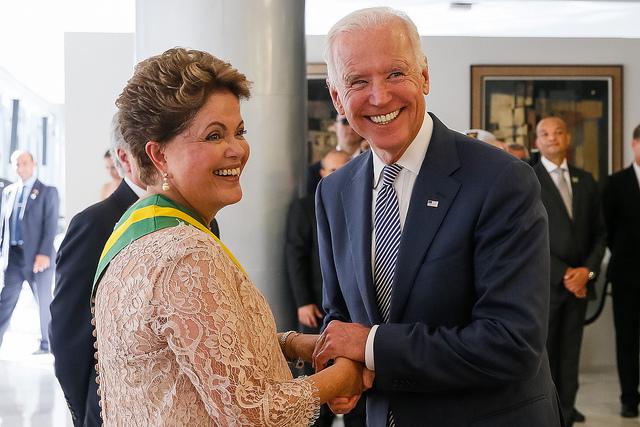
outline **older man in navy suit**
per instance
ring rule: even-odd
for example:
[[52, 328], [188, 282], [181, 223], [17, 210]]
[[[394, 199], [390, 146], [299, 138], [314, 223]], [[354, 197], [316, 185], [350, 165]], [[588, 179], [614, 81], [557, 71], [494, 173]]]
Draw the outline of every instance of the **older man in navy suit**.
[[[500, 150], [450, 130], [426, 109], [424, 96], [429, 92], [429, 73], [415, 25], [404, 13], [386, 8], [357, 10], [340, 21], [329, 31], [327, 51], [328, 83], [334, 106], [371, 145], [370, 152], [359, 156], [319, 183], [316, 197], [320, 254], [324, 287], [325, 328], [314, 353], [317, 370], [339, 355], [363, 362], [375, 373], [375, 384], [367, 395], [367, 425], [371, 427], [432, 425], [437, 426], [560, 426], [561, 418], [545, 350], [549, 296], [549, 252], [546, 215], [540, 199], [540, 187], [531, 167]], [[353, 399], [336, 399], [330, 406], [339, 412], [348, 412], [355, 403]]]
[[34, 176], [35, 164], [32, 154], [26, 151], [15, 151], [10, 158], [19, 178], [18, 182], [7, 186], [2, 194], [2, 211], [0, 215], [2, 229], [0, 261], [4, 276], [4, 286], [0, 295], [0, 346], [7, 329], [24, 281], [28, 282], [38, 304], [40, 321], [41, 337], [40, 347], [35, 353], [47, 353], [49, 349], [47, 330], [50, 320], [49, 305], [52, 299], [53, 260], [55, 255], [53, 242], [56, 234], [59, 211], [58, 193], [55, 187], [45, 185]]

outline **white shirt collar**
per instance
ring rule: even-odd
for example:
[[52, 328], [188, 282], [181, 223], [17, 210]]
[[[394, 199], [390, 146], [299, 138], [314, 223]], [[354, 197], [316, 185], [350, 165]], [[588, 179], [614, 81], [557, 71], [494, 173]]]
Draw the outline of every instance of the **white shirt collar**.
[[[396, 163], [402, 166], [403, 170], [407, 170], [415, 175], [418, 175], [429, 145], [433, 130], [433, 119], [425, 112], [425, 117], [418, 133], [401, 157]], [[383, 169], [386, 165], [378, 156], [372, 147], [373, 155], [373, 170], [374, 174], [373, 185], [376, 189], [381, 178]]]
[[141, 198], [147, 194], [146, 190], [138, 186], [132, 182], [133, 181], [126, 176], [125, 175], [124, 180], [125, 182], [139, 198]]
[[554, 163], [543, 156], [541, 156], [540, 160], [543, 165], [548, 172], [550, 173], [552, 172], [559, 167], [567, 171], [568, 173], [568, 164], [566, 158], [565, 158], [559, 166]]
[[36, 179], [37, 179], [35, 175], [33, 175], [25, 181], [22, 181], [19, 177], [18, 180], [19, 186], [20, 188], [24, 186], [28, 188], [32, 187], [34, 184]]
[[634, 161], [632, 163], [636, 176], [637, 179], [640, 186], [640, 165]]

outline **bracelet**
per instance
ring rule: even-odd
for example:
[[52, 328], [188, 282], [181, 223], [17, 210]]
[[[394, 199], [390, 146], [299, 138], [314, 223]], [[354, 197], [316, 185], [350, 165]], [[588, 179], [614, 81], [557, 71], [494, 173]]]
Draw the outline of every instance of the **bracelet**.
[[[279, 338], [279, 342], [281, 350], [286, 359], [287, 355], [286, 350], [286, 345], [287, 341], [293, 333], [293, 338], [301, 334], [296, 331], [291, 330], [281, 334]], [[300, 356], [294, 361], [296, 369], [302, 369], [304, 362]]]
[[279, 344], [282, 352], [286, 357], [286, 352], [285, 350], [286, 346], [286, 342], [290, 335], [293, 334], [299, 334], [295, 331], [291, 330], [281, 334], [279, 338]]

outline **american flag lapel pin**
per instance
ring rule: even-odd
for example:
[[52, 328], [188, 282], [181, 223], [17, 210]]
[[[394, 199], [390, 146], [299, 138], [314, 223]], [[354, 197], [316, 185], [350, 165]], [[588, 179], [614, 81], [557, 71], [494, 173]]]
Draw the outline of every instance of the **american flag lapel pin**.
[[437, 208], [439, 204], [440, 203], [436, 200], [433, 200], [429, 199], [428, 201], [427, 199], [427, 207]]

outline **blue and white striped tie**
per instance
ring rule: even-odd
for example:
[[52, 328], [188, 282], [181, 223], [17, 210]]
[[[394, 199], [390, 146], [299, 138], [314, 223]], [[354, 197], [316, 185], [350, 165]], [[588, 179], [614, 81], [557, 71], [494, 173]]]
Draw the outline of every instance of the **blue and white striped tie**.
[[[398, 198], [393, 183], [403, 167], [395, 163], [390, 165], [386, 165], [383, 170], [383, 179], [382, 186], [378, 192], [375, 205], [374, 214], [375, 246], [375, 258], [374, 279], [377, 303], [382, 319], [386, 324], [389, 320], [392, 287], [401, 236], [401, 228]], [[395, 422], [392, 412], [389, 410], [387, 423], [388, 427], [395, 427]]]
[[401, 229], [398, 199], [393, 184], [402, 167], [395, 163], [390, 165], [386, 165], [383, 170], [383, 179], [382, 186], [378, 192], [375, 205], [374, 214], [375, 246], [375, 257], [374, 280], [378, 306], [383, 322], [388, 322], [389, 318], [392, 286], [401, 235]]

